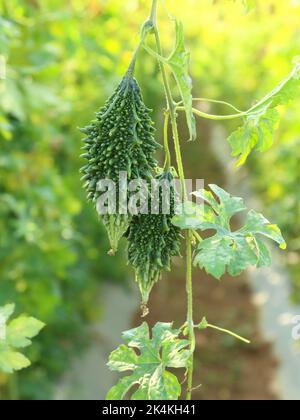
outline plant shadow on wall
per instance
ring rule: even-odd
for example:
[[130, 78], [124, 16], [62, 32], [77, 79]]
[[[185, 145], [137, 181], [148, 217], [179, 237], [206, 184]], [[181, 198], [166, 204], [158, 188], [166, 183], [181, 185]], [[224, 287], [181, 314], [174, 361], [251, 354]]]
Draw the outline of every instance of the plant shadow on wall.
[[[85, 186], [88, 192], [88, 199], [96, 203], [101, 193], [96, 186], [103, 177], [116, 180], [120, 171], [127, 171], [130, 177], [144, 179], [148, 182], [156, 176], [172, 179], [178, 176], [183, 194], [183, 201], [177, 210], [171, 205], [169, 215], [164, 215], [160, 205], [158, 214], [123, 215], [119, 212], [101, 216], [112, 247], [111, 255], [115, 254], [119, 239], [126, 235], [128, 242], [128, 260], [135, 269], [136, 279], [141, 292], [143, 315], [147, 314], [148, 298], [154, 284], [160, 279], [162, 271], [170, 269], [172, 257], [179, 255], [179, 243], [183, 235], [185, 243], [187, 314], [184, 324], [176, 326], [172, 323], [158, 322], [150, 329], [146, 321], [137, 327], [123, 333], [123, 343], [110, 354], [108, 365], [114, 371], [127, 372], [107, 394], [107, 400], [118, 400], [126, 398], [146, 400], [175, 400], [180, 397], [190, 401], [193, 392], [194, 356], [196, 341], [202, 330], [209, 329], [218, 331], [249, 345], [249, 340], [229, 330], [224, 326], [213, 325], [205, 317], [194, 320], [192, 280], [192, 266], [198, 267], [219, 280], [225, 274], [237, 276], [250, 266], [259, 268], [271, 264], [270, 252], [265, 240], [272, 240], [282, 249], [286, 249], [286, 244], [277, 225], [271, 223], [261, 214], [253, 210], [248, 210], [242, 198], [232, 196], [223, 189], [211, 183], [209, 189], [197, 190], [193, 194], [205, 203], [200, 207], [191, 201], [185, 187], [185, 174], [176, 117], [183, 111], [185, 115], [190, 141], [196, 141], [195, 116], [216, 121], [241, 120], [241, 126], [228, 137], [233, 156], [237, 157], [237, 166], [243, 165], [252, 151], [263, 152], [271, 147], [274, 132], [279, 120], [278, 107], [286, 104], [298, 94], [300, 65], [296, 64], [291, 73], [268, 94], [246, 111], [241, 111], [231, 104], [222, 102], [231, 109], [226, 115], [214, 115], [203, 112], [193, 106], [194, 101], [210, 102], [212, 100], [192, 97], [192, 85], [189, 73], [189, 54], [186, 50], [182, 24], [175, 19], [175, 47], [168, 57], [164, 56], [157, 23], [157, 1], [153, 0], [150, 16], [142, 27], [140, 42], [134, 54], [128, 70], [116, 90], [90, 124], [81, 130], [86, 134], [83, 157], [88, 161], [82, 169]], [[143, 47], [159, 64], [166, 100], [164, 139], [165, 164], [163, 168], [157, 167], [153, 155], [157, 147], [154, 139], [150, 113], [143, 101], [140, 90], [134, 76], [135, 64]], [[169, 77], [169, 70], [174, 78], [180, 95], [179, 102], [174, 100]], [[242, 211], [244, 215], [242, 228], [234, 228], [231, 219]], [[171, 128], [176, 162], [172, 162], [169, 147], [169, 124]], [[185, 376], [185, 396], [175, 370], [181, 368]], [[149, 42], [152, 38], [155, 42], [155, 48]], [[172, 190], [170, 202], [175, 202]]]

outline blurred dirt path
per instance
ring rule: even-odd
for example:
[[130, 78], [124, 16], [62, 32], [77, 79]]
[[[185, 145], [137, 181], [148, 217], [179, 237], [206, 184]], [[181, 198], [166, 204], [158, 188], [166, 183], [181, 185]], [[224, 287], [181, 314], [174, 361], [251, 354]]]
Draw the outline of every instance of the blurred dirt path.
[[136, 307], [136, 303], [138, 298], [136, 290], [129, 290], [108, 282], [99, 292], [99, 304], [103, 310], [103, 315], [100, 320], [93, 325], [89, 326], [89, 333], [91, 337], [91, 345], [80, 355], [74, 357], [71, 366], [56, 386], [54, 400], [103, 400], [108, 390], [116, 383], [118, 376], [115, 372], [111, 372], [106, 365], [109, 353], [121, 343], [121, 335], [122, 331], [129, 329], [131, 320]]

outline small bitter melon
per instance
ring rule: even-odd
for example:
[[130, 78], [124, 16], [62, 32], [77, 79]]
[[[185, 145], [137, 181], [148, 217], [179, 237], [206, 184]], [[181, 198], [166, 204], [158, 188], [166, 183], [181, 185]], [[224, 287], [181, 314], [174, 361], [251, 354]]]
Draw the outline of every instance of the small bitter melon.
[[170, 271], [171, 259], [175, 256], [180, 256], [180, 242], [181, 238], [180, 229], [172, 224], [171, 220], [175, 213], [175, 192], [172, 175], [168, 170], [157, 177], [158, 182], [168, 181], [170, 185], [169, 204], [170, 211], [165, 215], [163, 211], [163, 199], [166, 199], [161, 188], [159, 195], [159, 205], [158, 214], [139, 214], [133, 217], [129, 228], [126, 234], [128, 241], [128, 260], [135, 270], [135, 279], [139, 286], [142, 298], [142, 305], [146, 305], [153, 286], [161, 277], [162, 270]]

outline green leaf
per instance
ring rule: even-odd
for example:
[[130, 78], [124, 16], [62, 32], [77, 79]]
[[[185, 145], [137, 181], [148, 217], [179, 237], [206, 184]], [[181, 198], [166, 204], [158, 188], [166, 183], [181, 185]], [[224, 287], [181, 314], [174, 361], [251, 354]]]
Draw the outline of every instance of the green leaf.
[[202, 241], [199, 245], [198, 249], [200, 252], [195, 256], [194, 261], [194, 265], [197, 266], [198, 265], [201, 269], [205, 268], [206, 272], [211, 275], [218, 279], [225, 273], [226, 267], [230, 262], [232, 258], [232, 242], [230, 239], [224, 238], [220, 235], [216, 235], [211, 238], [206, 239]]
[[[209, 204], [211, 208], [206, 208], [205, 212], [206, 220], [217, 225], [219, 225], [225, 228], [229, 228], [230, 219], [234, 215], [246, 209], [245, 207], [243, 199], [239, 197], [233, 197], [228, 193], [221, 188], [214, 184], [209, 184], [210, 188], [219, 199], [219, 203], [209, 191], [201, 190], [194, 192], [193, 195], [201, 198]], [[211, 210], [213, 210], [214, 217], [211, 216]]]
[[203, 317], [201, 321], [196, 327], [201, 330], [207, 329], [209, 324], [208, 325], [208, 321], [207, 321], [206, 317]]
[[203, 207], [199, 206], [194, 203], [190, 201], [187, 201], [177, 206], [176, 213], [177, 213], [172, 219], [172, 223], [176, 226], [182, 229], [197, 229], [201, 226], [204, 219], [204, 213], [205, 209]]
[[32, 317], [27, 316], [23, 315], [10, 322], [7, 328], [7, 342], [12, 346], [17, 348], [21, 348], [29, 346], [32, 343], [30, 339], [36, 336], [45, 325], [44, 323]]
[[201, 206], [189, 201], [183, 203], [177, 207], [177, 215], [173, 217], [172, 222], [174, 225], [183, 229], [199, 229], [203, 230], [211, 228], [217, 230], [223, 227], [223, 228], [228, 229], [230, 220], [233, 215], [246, 209], [242, 198], [237, 197], [233, 197], [215, 184], [209, 184], [211, 189], [219, 199], [219, 203], [210, 191], [202, 190], [191, 193], [202, 200], [207, 204]]
[[[138, 384], [138, 378], [136, 375], [132, 374], [131, 376], [127, 376], [120, 379], [117, 384], [110, 389], [106, 396], [106, 400], [120, 400], [124, 399], [129, 391], [132, 387], [133, 385]], [[148, 399], [143, 397], [139, 399]], [[140, 398], [135, 398], [138, 399]]]
[[13, 304], [8, 304], [1, 307], [0, 308], [0, 317], [2, 320], [2, 322], [6, 322], [10, 317], [13, 313], [15, 309], [15, 305]]
[[297, 64], [289, 75], [265, 97], [255, 105], [247, 111], [243, 126], [240, 127], [229, 136], [228, 141], [231, 147], [233, 156], [238, 158], [236, 165], [240, 166], [244, 164], [252, 150], [256, 150], [262, 152], [270, 148], [273, 143], [273, 135], [279, 121], [279, 114], [276, 108], [280, 105], [285, 105], [299, 94], [299, 78], [300, 64]]
[[232, 156], [238, 157], [236, 164], [236, 166], [240, 166], [244, 164], [252, 150], [254, 149], [261, 152], [270, 148], [273, 142], [273, 134], [279, 120], [279, 115], [277, 111], [273, 109], [266, 109], [265, 111], [253, 114], [249, 114], [246, 118], [244, 125], [240, 127], [229, 136], [228, 141], [232, 150]]
[[190, 140], [196, 140], [196, 127], [195, 118], [193, 114], [192, 107], [192, 80], [189, 74], [189, 70], [190, 54], [186, 51], [185, 46], [183, 27], [182, 22], [175, 21], [176, 29], [176, 41], [174, 50], [168, 58], [167, 61], [171, 68], [180, 92], [183, 103], [185, 110], [187, 122], [188, 127], [190, 136]]
[[[144, 322], [141, 326], [130, 330], [123, 333], [123, 338], [128, 345], [122, 344], [110, 354], [108, 365], [111, 370], [121, 372], [128, 371], [132, 373], [120, 379], [117, 384], [110, 389], [106, 397], [107, 400], [119, 400], [123, 399], [135, 384], [137, 388], [130, 398], [133, 400], [177, 400], [181, 391], [181, 387], [176, 376], [172, 373], [166, 370], [166, 368], [186, 368], [190, 354], [188, 348], [189, 342], [183, 339], [179, 339], [180, 330], [173, 329], [171, 323], [157, 323], [152, 330], [152, 338], [150, 338], [148, 325]], [[139, 350], [137, 354], [135, 350]]]
[[7, 373], [12, 373], [13, 371], [22, 369], [30, 365], [30, 360], [19, 352], [15, 351], [16, 348], [22, 348], [32, 344], [30, 339], [37, 335], [44, 326], [44, 324], [34, 318], [22, 315], [8, 323], [8, 320], [13, 313], [15, 306], [11, 303], [0, 308], [0, 371]]
[[10, 350], [3, 350], [2, 352], [0, 347], [0, 370], [4, 372], [5, 373], [12, 373], [15, 371], [20, 370], [29, 366], [30, 362], [28, 358], [27, 358], [22, 354], [21, 353]]
[[271, 239], [277, 243], [281, 249], [286, 249], [286, 244], [277, 225], [271, 224], [263, 215], [252, 210], [248, 212], [245, 223], [243, 227], [235, 231], [231, 230], [231, 220], [234, 215], [246, 209], [241, 198], [232, 196], [216, 185], [210, 185], [211, 190], [213, 191], [218, 200], [208, 191], [202, 190], [192, 193], [206, 201], [204, 208], [204, 212], [199, 212], [194, 215], [191, 223], [190, 219], [185, 225], [185, 219], [179, 217], [175, 221], [178, 225], [186, 227], [188, 225], [201, 230], [213, 229], [216, 233], [200, 242], [194, 259], [194, 265], [206, 270], [207, 273], [219, 279], [224, 275], [226, 271], [232, 276], [236, 276], [240, 274], [249, 266], [254, 265], [260, 267], [270, 265], [271, 261], [271, 256], [261, 237]]
[[248, 240], [248, 238], [237, 235], [232, 242], [232, 247], [233, 251], [232, 253], [232, 257], [228, 266], [228, 273], [232, 276], [237, 276], [241, 274], [246, 268], [252, 265], [256, 265], [260, 259], [260, 255], [255, 253], [255, 249], [251, 241]]
[[286, 243], [282, 236], [281, 232], [278, 226], [270, 223], [262, 214], [258, 213], [253, 210], [250, 210], [247, 216], [246, 222], [241, 232], [245, 232], [251, 234], [260, 234], [268, 238], [269, 238], [278, 243], [281, 249], [286, 249]]
[[269, 93], [260, 101], [252, 107], [249, 111], [254, 112], [262, 110], [266, 106], [273, 108], [277, 107], [279, 105], [285, 105], [297, 97], [299, 93], [300, 69], [300, 63], [297, 63], [294, 67], [290, 74], [285, 78]]
[[271, 256], [270, 252], [263, 241], [259, 238], [255, 238], [256, 245], [258, 250], [259, 258], [257, 262], [257, 266], [258, 268], [271, 265]]

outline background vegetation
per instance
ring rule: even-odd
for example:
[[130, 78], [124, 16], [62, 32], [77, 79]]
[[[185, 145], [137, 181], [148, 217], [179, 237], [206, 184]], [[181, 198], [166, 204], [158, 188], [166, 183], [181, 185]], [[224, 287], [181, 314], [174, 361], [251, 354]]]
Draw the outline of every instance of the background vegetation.
[[[76, 127], [84, 126], [114, 88], [127, 67], [138, 38], [139, 26], [147, 16], [150, 2], [145, 0], [72, 0], [68, 3], [55, 0], [0, 0], [0, 54], [7, 61], [6, 78], [0, 82], [0, 305], [14, 301], [19, 312], [27, 312], [46, 323], [47, 327], [29, 350], [33, 366], [18, 375], [17, 392], [21, 398], [51, 398], [53, 383], [66, 367], [71, 356], [88, 342], [82, 326], [100, 317], [101, 311], [96, 302], [97, 289], [106, 281], [115, 281], [125, 284], [131, 275], [121, 260], [107, 259], [108, 242], [92, 206], [86, 203], [85, 194], [81, 187], [79, 169], [82, 163], [80, 159], [81, 135]], [[188, 0], [184, 2], [164, 0], [168, 11], [161, 11], [161, 29], [165, 45], [173, 45], [172, 25], [166, 24], [169, 13], [180, 17], [184, 24], [188, 46], [192, 53], [191, 72], [194, 78], [194, 96], [227, 100], [244, 109], [268, 92], [291, 70], [294, 57], [300, 54], [300, 0], [258, 0], [256, 8], [246, 15], [242, 1], [218, 0]], [[285, 262], [291, 273], [293, 283], [291, 299], [300, 302], [300, 141], [299, 98], [289, 107], [285, 107], [273, 149], [263, 155], [253, 153], [243, 172], [264, 203], [266, 216], [278, 223], [287, 238], [288, 246]], [[157, 138], [161, 138], [161, 113], [163, 105], [157, 66], [147, 54], [138, 66], [138, 79], [144, 91], [145, 101], [154, 111], [159, 128]], [[206, 155], [190, 155], [190, 169], [205, 163]], [[0, 385], [3, 395], [9, 394], [8, 377], [0, 374]], [[227, 122], [223, 125], [228, 133], [239, 123]], [[199, 131], [197, 142], [205, 142], [205, 131]], [[211, 112], [226, 112], [220, 106], [212, 105]]]

